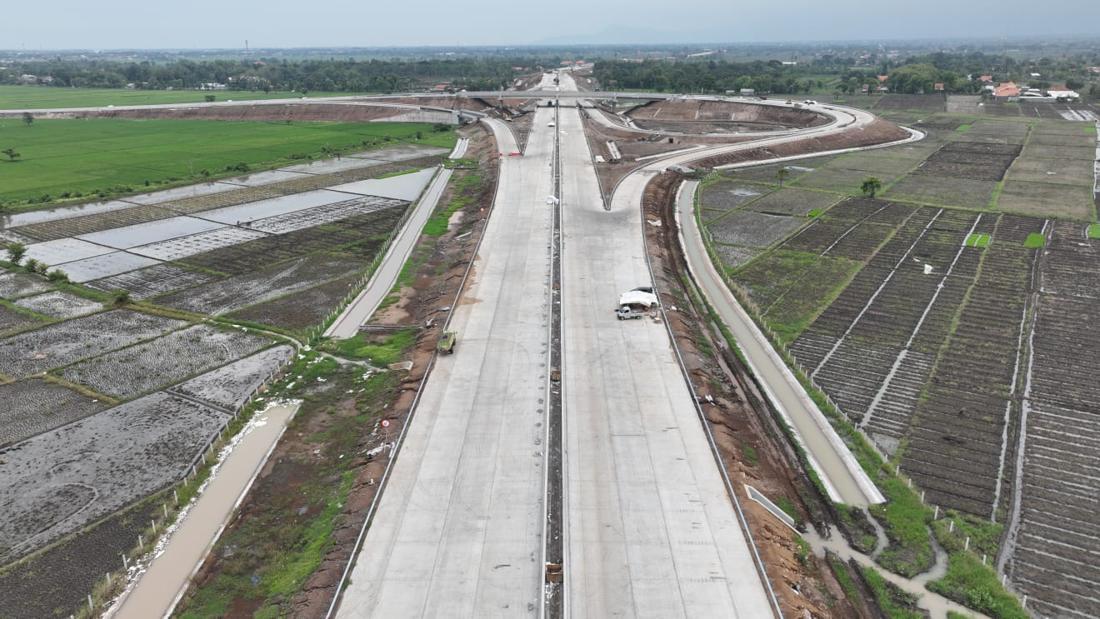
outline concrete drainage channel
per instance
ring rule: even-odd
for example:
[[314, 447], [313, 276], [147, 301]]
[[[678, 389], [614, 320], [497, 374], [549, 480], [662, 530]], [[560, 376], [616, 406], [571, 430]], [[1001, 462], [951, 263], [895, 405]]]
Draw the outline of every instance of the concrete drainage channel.
[[551, 269], [549, 338], [550, 348], [549, 396], [547, 422], [546, 462], [544, 560], [545, 581], [541, 617], [559, 618], [564, 616], [564, 584], [563, 561], [564, 551], [563, 528], [563, 462], [562, 457], [563, 419], [561, 320], [561, 176], [560, 153], [560, 112], [559, 101], [555, 100], [555, 130], [553, 163], [554, 193], [552, 202], [553, 216], [551, 251]]

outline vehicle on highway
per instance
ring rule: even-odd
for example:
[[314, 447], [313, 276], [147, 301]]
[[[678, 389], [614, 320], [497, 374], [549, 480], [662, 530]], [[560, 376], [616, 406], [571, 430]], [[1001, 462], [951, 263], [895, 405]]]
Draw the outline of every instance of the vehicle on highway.
[[808, 105], [818, 105], [818, 102], [814, 100], [808, 99], [803, 101], [803, 104]]
[[457, 332], [453, 331], [445, 331], [440, 337], [437, 344], [437, 350], [443, 354], [453, 354], [457, 338]]
[[618, 305], [615, 311], [618, 320], [640, 319], [650, 310], [657, 307], [659, 303], [658, 297], [654, 293], [652, 287], [639, 287], [632, 290], [625, 292], [620, 296]]
[[557, 124], [553, 121], [549, 121], [547, 125], [549, 127], [555, 127], [556, 125]]
[[621, 320], [640, 319], [644, 317], [644, 313], [636, 310], [630, 306], [624, 304], [615, 310], [617, 320]]

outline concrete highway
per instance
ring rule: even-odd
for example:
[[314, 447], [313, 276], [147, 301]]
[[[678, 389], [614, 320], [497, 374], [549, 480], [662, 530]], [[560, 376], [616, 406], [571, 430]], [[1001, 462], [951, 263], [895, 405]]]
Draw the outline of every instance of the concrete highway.
[[[362, 292], [352, 301], [325, 332], [325, 336], [343, 339], [355, 336], [361, 326], [367, 322], [391, 291], [422, 233], [423, 228], [434, 211], [452, 175], [452, 170], [441, 166], [431, 183], [411, 208], [412, 212], [407, 216], [402, 227], [394, 237], [384, 256]], [[451, 158], [461, 158], [466, 151], [468, 140], [461, 137], [450, 155]]]
[[[536, 113], [525, 157], [502, 157], [496, 200], [466, 290], [453, 315], [451, 327], [459, 333], [454, 356], [440, 356], [429, 377], [338, 608], [340, 618], [442, 616], [464, 617], [537, 616], [541, 609], [543, 573], [544, 439], [546, 418], [550, 257], [552, 211], [545, 201], [552, 192], [553, 131], [547, 125], [554, 111], [544, 108]], [[507, 128], [493, 124], [494, 133], [507, 139]]]
[[620, 292], [653, 284], [647, 266], [639, 207], [640, 190], [617, 192], [610, 214], [604, 208], [578, 108], [564, 107], [560, 110], [562, 185], [562, 306], [566, 490], [566, 616], [597, 618], [619, 616], [678, 617], [772, 617], [773, 608], [721, 476], [664, 326], [650, 320], [617, 321], [614, 312]]

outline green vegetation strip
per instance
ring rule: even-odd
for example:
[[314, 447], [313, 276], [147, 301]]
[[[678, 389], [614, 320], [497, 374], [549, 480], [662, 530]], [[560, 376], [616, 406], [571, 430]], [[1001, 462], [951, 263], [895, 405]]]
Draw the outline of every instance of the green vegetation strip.
[[393, 143], [409, 143], [451, 149], [456, 139], [449, 127], [422, 123], [240, 122], [196, 120], [150, 120], [82, 119], [37, 120], [28, 125], [17, 119], [0, 119], [0, 149], [12, 148], [19, 156], [13, 160], [0, 160], [0, 204], [18, 209], [37, 208], [54, 202], [100, 199], [249, 172], [342, 153], [380, 148]]
[[991, 235], [987, 233], [970, 233], [964, 243], [966, 247], [985, 248], [989, 246], [991, 239]]
[[1100, 224], [1094, 224], [1089, 225], [1087, 229], [1087, 237], [1090, 239], [1100, 239]]
[[470, 173], [462, 176], [454, 183], [454, 194], [448, 203], [442, 208], [437, 210], [426, 222], [423, 233], [428, 236], [437, 237], [441, 236], [447, 232], [450, 219], [456, 211], [464, 208], [476, 200], [481, 188], [483, 177], [476, 173]]

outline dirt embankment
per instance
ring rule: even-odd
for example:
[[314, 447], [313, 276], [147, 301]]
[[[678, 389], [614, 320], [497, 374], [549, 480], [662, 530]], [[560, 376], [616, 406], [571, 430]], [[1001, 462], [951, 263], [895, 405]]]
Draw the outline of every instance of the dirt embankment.
[[813, 136], [800, 140], [762, 147], [706, 158], [693, 163], [696, 167], [711, 168], [736, 163], [810, 154], [821, 152], [875, 145], [905, 139], [909, 134], [898, 126], [885, 120], [877, 119], [867, 126], [862, 128], [850, 129], [838, 134], [832, 134], [824, 136]]
[[692, 122], [719, 129], [725, 124], [729, 124], [729, 130], [754, 130], [806, 128], [824, 125], [830, 120], [827, 116], [805, 109], [731, 101], [692, 100], [668, 100], [654, 101], [632, 109], [628, 115], [644, 128], [661, 129], [667, 124], [679, 128], [690, 127]]
[[716, 330], [691, 289], [679, 247], [674, 212], [675, 192], [681, 177], [668, 172], [654, 178], [647, 187], [644, 200], [647, 243], [655, 277], [671, 326], [699, 398], [714, 400], [701, 403], [707, 419], [784, 615], [790, 617], [874, 617], [859, 596], [848, 596], [825, 561], [816, 557], [799, 542], [798, 536], [745, 494], [744, 484], [750, 484], [802, 521], [832, 520], [828, 505], [811, 484], [762, 396], [747, 371]]

